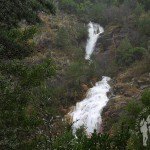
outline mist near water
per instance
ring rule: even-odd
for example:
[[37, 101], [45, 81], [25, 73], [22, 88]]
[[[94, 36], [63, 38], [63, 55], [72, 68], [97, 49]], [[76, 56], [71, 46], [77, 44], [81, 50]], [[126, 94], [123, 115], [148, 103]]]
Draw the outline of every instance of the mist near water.
[[97, 40], [101, 33], [102, 34], [104, 31], [103, 27], [102, 27], [98, 24], [90, 22], [88, 25], [88, 33], [89, 35], [86, 46], [86, 51], [85, 49], [86, 53], [85, 58], [86, 60], [90, 60], [91, 54], [93, 53]]

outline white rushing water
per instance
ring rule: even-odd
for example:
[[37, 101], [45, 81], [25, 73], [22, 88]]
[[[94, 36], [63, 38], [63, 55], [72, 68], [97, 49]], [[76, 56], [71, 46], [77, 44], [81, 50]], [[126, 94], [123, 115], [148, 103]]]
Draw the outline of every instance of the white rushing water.
[[95, 86], [88, 91], [86, 98], [82, 101], [76, 104], [75, 108], [74, 108], [73, 112], [71, 112], [68, 114], [72, 117], [73, 121], [73, 133], [75, 133], [76, 129], [81, 128], [79, 127], [84, 126], [86, 130], [86, 132], [89, 136], [92, 132], [93, 134], [94, 129], [96, 129], [97, 133], [100, 129], [100, 125], [102, 121], [101, 118], [101, 113], [103, 109], [106, 105], [108, 101], [107, 93], [110, 89], [108, 82], [111, 79], [108, 77], [103, 77], [103, 79], [95, 84]]
[[[72, 119], [73, 127], [73, 133], [75, 133], [77, 129], [83, 126], [84, 126], [85, 129], [88, 136], [89, 135], [94, 132], [95, 129], [98, 133], [100, 130], [100, 126], [102, 122], [101, 115], [103, 109], [106, 105], [108, 101], [107, 93], [110, 89], [108, 82], [110, 79], [111, 78], [107, 77], [104, 76], [101, 81], [97, 82], [93, 88], [89, 89], [89, 90], [87, 93], [86, 98], [82, 101], [76, 104], [76, 105], [72, 111], [68, 114]], [[104, 30], [100, 25], [90, 22], [88, 25], [89, 39], [88, 37], [86, 48], [86, 53], [85, 58], [86, 60], [90, 60], [90, 57], [93, 52], [98, 38], [100, 34], [104, 32]]]
[[86, 53], [85, 58], [86, 60], [90, 60], [90, 57], [94, 50], [97, 40], [101, 33], [102, 34], [104, 31], [103, 27], [102, 27], [98, 24], [90, 22], [88, 25], [88, 29], [89, 37], [87, 41], [86, 49]]

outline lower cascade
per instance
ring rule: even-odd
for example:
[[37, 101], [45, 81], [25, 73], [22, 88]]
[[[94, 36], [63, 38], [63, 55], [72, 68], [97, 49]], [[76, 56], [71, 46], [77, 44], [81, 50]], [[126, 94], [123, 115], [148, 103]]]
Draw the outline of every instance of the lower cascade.
[[96, 83], [95, 86], [88, 91], [86, 97], [83, 101], [77, 103], [73, 111], [69, 113], [70, 117], [72, 118], [73, 126], [73, 133], [75, 133], [77, 129], [83, 126], [84, 126], [85, 129], [87, 134], [89, 135], [94, 132], [95, 129], [98, 132], [100, 132], [100, 126], [102, 122], [101, 115], [103, 109], [106, 105], [108, 101], [107, 92], [109, 92], [110, 88], [110, 86], [107, 82], [111, 79], [109, 77], [103, 76], [102, 80]]

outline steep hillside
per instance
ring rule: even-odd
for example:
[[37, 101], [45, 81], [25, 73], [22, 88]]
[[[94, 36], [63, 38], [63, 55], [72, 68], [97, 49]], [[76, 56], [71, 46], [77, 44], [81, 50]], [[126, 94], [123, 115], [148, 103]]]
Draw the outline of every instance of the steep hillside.
[[[13, 149], [27, 150], [34, 149], [45, 150], [43, 149], [56, 150], [115, 150], [134, 150], [144, 150], [142, 135], [140, 131], [140, 122], [137, 124], [136, 120], [144, 109], [150, 107], [150, 30], [149, 26], [150, 22], [149, 0], [87, 0], [54, 0], [50, 1], [46, 0], [30, 0], [20, 1], [22, 0], [6, 1], [2, 0], [0, 7], [0, 100], [0, 146], [2, 150]], [[76, 103], [82, 101], [87, 95], [89, 89], [95, 86], [96, 82], [101, 80], [102, 76], [109, 76], [112, 80], [109, 82], [111, 89], [108, 94], [109, 101], [103, 110], [102, 117], [101, 133], [95, 132], [89, 136], [85, 131], [84, 127], [76, 131], [76, 135], [72, 133], [72, 118], [65, 118], [66, 114], [72, 110]], [[104, 33], [100, 34], [90, 61], [85, 60], [85, 50], [88, 37], [88, 23], [91, 21], [101, 25], [104, 29]], [[150, 113], [150, 109], [142, 114], [141, 119], [146, 120]], [[147, 142], [147, 150], [150, 146], [150, 136]]]

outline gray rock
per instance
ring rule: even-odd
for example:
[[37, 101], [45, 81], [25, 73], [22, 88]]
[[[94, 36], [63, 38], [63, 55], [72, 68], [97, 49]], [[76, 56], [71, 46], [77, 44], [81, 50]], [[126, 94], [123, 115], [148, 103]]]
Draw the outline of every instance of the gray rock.
[[141, 88], [139, 89], [143, 90], [149, 88], [150, 88], [150, 85], [144, 85], [139, 87]]

